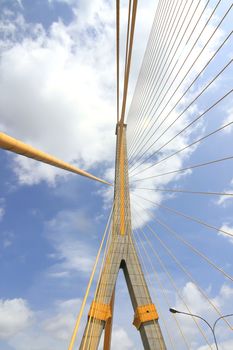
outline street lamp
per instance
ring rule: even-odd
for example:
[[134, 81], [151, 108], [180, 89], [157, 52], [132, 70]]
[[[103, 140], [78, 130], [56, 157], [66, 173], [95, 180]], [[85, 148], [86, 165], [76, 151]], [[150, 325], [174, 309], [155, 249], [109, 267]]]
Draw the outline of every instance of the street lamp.
[[175, 314], [176, 313], [182, 314], [198, 318], [204, 321], [208, 326], [211, 330], [213, 335], [216, 347], [217, 350], [218, 350], [218, 346], [215, 333], [215, 329], [217, 322], [223, 318], [224, 318], [228, 317], [233, 316], [233, 314], [224, 315], [220, 317], [214, 322], [213, 326], [210, 325], [205, 319], [200, 316], [194, 314], [188, 313], [181, 311], [179, 311], [173, 308], [170, 308], [169, 310], [170, 312]]

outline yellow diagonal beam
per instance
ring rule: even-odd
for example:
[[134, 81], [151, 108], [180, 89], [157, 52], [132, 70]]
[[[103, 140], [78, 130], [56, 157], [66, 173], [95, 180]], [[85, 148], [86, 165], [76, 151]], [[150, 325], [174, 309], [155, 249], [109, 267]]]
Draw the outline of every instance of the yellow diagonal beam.
[[59, 159], [46, 153], [41, 151], [10, 136], [4, 133], [0, 133], [0, 148], [10, 151], [41, 162], [49, 164], [58, 168], [60, 168], [79, 175], [84, 176], [96, 181], [109, 185], [111, 184], [89, 173]]

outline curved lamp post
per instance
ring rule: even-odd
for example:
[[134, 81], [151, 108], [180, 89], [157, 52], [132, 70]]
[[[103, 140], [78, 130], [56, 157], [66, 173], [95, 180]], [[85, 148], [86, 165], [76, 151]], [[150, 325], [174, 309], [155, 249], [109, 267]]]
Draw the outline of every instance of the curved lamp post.
[[218, 346], [216, 337], [215, 333], [215, 329], [217, 322], [223, 318], [224, 318], [228, 317], [233, 316], [233, 314], [224, 315], [220, 317], [214, 322], [213, 326], [210, 325], [208, 321], [207, 321], [202, 317], [201, 316], [189, 313], [188, 313], [174, 309], [175, 308], [171, 308], [168, 310], [172, 313], [177, 313], [186, 315], [198, 318], [204, 321], [208, 326], [210, 328], [213, 335], [216, 347], [217, 350], [218, 350]]

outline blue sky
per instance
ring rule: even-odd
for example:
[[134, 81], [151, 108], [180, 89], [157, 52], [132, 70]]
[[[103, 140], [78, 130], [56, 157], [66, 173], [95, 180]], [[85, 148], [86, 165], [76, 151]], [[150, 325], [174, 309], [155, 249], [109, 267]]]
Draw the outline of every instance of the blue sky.
[[[96, 0], [91, 2], [66, 0], [4, 1], [0, 1], [0, 129], [8, 134], [89, 171], [100, 177], [113, 181], [116, 112], [115, 101], [115, 2]], [[0, 350], [42, 350], [63, 349], [67, 346], [86, 286], [110, 210], [112, 193], [102, 185], [0, 150], [0, 277]], [[154, 213], [158, 219], [164, 222], [230, 274], [232, 270], [232, 239], [170, 213], [164, 209], [156, 209], [152, 204], [131, 194], [134, 226], [140, 234], [140, 228], [145, 232], [176, 282], [180, 292], [193, 311], [206, 316], [211, 321], [217, 317], [192, 281], [186, 277], [152, 235], [146, 225], [150, 225], [192, 274], [202, 288], [223, 313], [232, 312], [233, 290], [231, 283], [169, 234], [164, 228], [152, 221], [149, 212]], [[222, 197], [185, 194], [168, 195], [160, 192], [142, 191], [138, 187], [154, 188], [158, 187], [208, 191], [233, 191], [233, 169], [232, 160], [194, 170], [181, 176], [177, 175], [139, 182], [137, 188], [132, 183], [132, 192], [205, 221], [226, 231], [233, 232], [232, 198], [226, 200]], [[218, 133], [185, 154], [145, 173], [145, 177], [164, 172], [232, 155], [232, 127], [226, 131]], [[113, 350], [142, 349], [140, 338], [132, 325], [133, 313], [124, 279], [120, 272], [117, 288], [114, 322]], [[131, 100], [156, 7], [154, 0], [139, 4], [129, 94]], [[176, 150], [228, 122], [233, 121], [232, 95], [204, 118], [190, 134], [180, 138], [168, 148], [168, 152]], [[199, 99], [193, 108], [178, 124], [176, 131], [204, 110], [232, 87], [232, 67], [230, 66], [210, 90]], [[174, 117], [232, 57], [232, 38], [194, 86], [183, 105], [179, 105]], [[156, 261], [142, 233], [141, 238], [163, 285], [170, 305], [184, 310], [184, 306], [179, 299], [161, 266]], [[176, 329], [150, 265], [147, 264], [152, 297], [171, 329]], [[231, 28], [232, 10], [205, 56], [192, 73], [197, 72]], [[181, 323], [191, 342], [192, 349], [205, 350], [204, 342], [193, 327], [191, 321], [181, 319]], [[219, 326], [218, 336], [223, 348], [227, 350], [232, 349], [232, 334], [222, 322]], [[208, 34], [229, 5], [229, 1], [224, 1], [207, 30]], [[126, 22], [127, 12], [126, 2], [122, 3], [122, 28]], [[180, 349], [185, 348], [178, 333], [174, 331], [174, 337]], [[129, 115], [129, 133], [133, 130], [133, 116], [128, 105]], [[155, 149], [174, 134], [168, 134]], [[170, 348], [165, 329], [161, 321], [167, 343]], [[217, 2], [213, 0], [210, 4], [210, 10]], [[118, 306], [124, 304], [124, 311]], [[142, 256], [146, 259], [141, 245]], [[90, 296], [86, 312], [91, 301]], [[123, 39], [126, 33], [122, 30]]]

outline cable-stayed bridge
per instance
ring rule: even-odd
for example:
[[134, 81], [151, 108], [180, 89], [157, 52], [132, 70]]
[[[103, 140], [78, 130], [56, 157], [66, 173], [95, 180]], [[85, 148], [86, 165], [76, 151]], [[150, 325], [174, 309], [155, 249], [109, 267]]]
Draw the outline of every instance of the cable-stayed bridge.
[[[189, 315], [194, 313], [195, 305], [191, 305], [173, 276], [176, 269], [183, 279], [191, 284], [206, 304], [206, 309], [222, 320], [223, 328], [232, 333], [232, 320], [223, 313], [220, 303], [210, 296], [210, 291], [199, 282], [199, 271], [189, 264], [188, 257], [192, 255], [204, 265], [202, 273], [211, 285], [220, 278], [227, 285], [231, 285], [233, 279], [230, 267], [222, 264], [220, 252], [212, 249], [214, 241], [219, 240], [219, 245], [223, 248], [222, 241], [230, 247], [233, 236], [231, 224], [225, 221], [220, 227], [213, 212], [210, 221], [206, 219], [209, 201], [226, 204], [233, 196], [233, 188], [228, 184], [232, 178], [232, 140], [229, 136], [233, 126], [232, 99], [232, 16], [232, 1], [213, 1], [195, 0], [159, 1], [132, 100], [128, 101], [128, 92], [138, 14], [138, 1], [129, 0], [123, 80], [120, 74], [121, 10], [120, 1], [116, 0], [116, 131], [116, 151], [114, 197], [106, 227], [69, 346], [69, 350], [76, 348], [85, 349], [98, 349], [102, 333], [104, 337], [104, 349], [110, 349], [114, 307], [115, 286], [119, 270], [123, 269], [134, 312], [133, 324], [140, 334], [144, 349], [182, 349], [194, 349], [179, 314], [164, 314], [161, 299], [167, 310], [173, 306], [167, 289], [173, 290], [180, 308]], [[1, 148], [63, 169], [102, 183], [102, 186], [113, 186], [109, 182], [52, 156], [1, 132], [0, 137]], [[90, 289], [101, 258], [102, 262], [94, 296], [88, 315], [84, 333], [77, 344], [77, 336], [83, 316]], [[194, 316], [190, 316], [191, 327], [199, 334], [204, 349], [214, 349], [215, 345], [207, 327]], [[226, 183], [213, 188], [213, 177], [220, 177], [221, 172], [225, 174]], [[169, 198], [174, 205], [166, 205]], [[177, 336], [181, 345], [176, 345]], [[186, 255], [182, 255], [182, 249], [186, 250]], [[233, 309], [229, 304], [229, 314]]]

